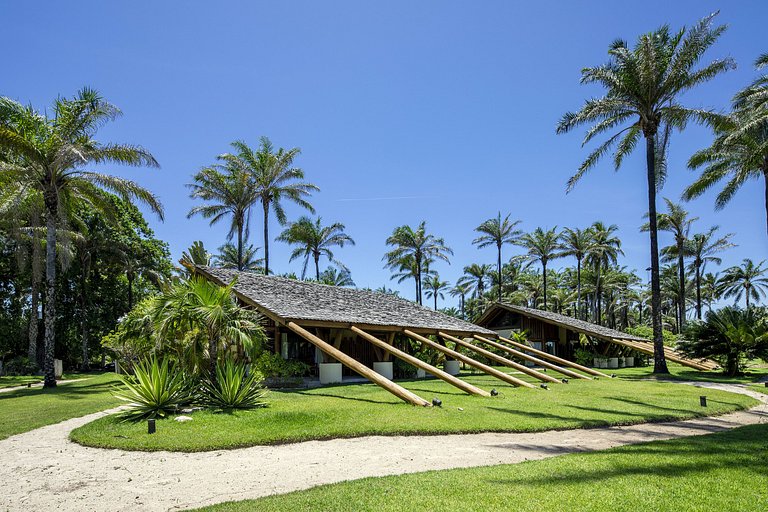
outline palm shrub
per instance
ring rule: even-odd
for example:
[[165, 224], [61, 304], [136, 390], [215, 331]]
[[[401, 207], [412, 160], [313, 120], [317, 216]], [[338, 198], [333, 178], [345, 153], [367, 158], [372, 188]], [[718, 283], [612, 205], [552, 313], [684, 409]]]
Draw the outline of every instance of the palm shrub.
[[260, 382], [262, 376], [257, 372], [247, 372], [244, 364], [235, 362], [227, 358], [223, 363], [219, 363], [216, 367], [216, 380], [203, 380], [200, 393], [200, 400], [203, 405], [211, 408], [224, 410], [243, 409], [251, 409], [267, 406], [263, 399], [266, 393]]
[[192, 396], [190, 383], [183, 372], [179, 370], [175, 364], [170, 364], [168, 358], [160, 360], [154, 355], [135, 364], [133, 376], [120, 376], [127, 389], [125, 392], [116, 394], [117, 398], [128, 403], [128, 409], [123, 413], [123, 417], [128, 420], [138, 420], [162, 417], [176, 412], [184, 405], [190, 402]]

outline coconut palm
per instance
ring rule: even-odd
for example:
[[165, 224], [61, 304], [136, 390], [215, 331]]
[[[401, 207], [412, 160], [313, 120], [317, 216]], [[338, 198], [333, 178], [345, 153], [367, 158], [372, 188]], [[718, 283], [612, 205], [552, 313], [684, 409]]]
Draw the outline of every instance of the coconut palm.
[[199, 215], [209, 220], [210, 225], [214, 225], [226, 217], [230, 217], [230, 227], [227, 236], [227, 240], [236, 239], [236, 270], [244, 270], [244, 243], [249, 234], [249, 225], [250, 209], [258, 199], [254, 177], [243, 164], [240, 159], [230, 154], [223, 154], [218, 157], [219, 163], [203, 169], [193, 176], [194, 183], [186, 185], [192, 190], [190, 197], [203, 200], [206, 204], [193, 207], [188, 213], [187, 218]]
[[543, 308], [547, 310], [547, 266], [550, 261], [562, 256], [559, 238], [555, 228], [545, 230], [540, 227], [533, 232], [524, 234], [516, 241], [519, 245], [527, 250], [527, 257], [530, 262], [536, 262], [540, 263], [542, 267], [543, 284]]
[[346, 244], [355, 245], [354, 240], [344, 232], [344, 224], [337, 222], [327, 226], [322, 226], [322, 220], [319, 216], [315, 221], [305, 216], [290, 224], [276, 240], [285, 242], [289, 244], [299, 246], [291, 252], [290, 261], [304, 256], [304, 262], [301, 277], [304, 278], [310, 258], [313, 260], [316, 273], [316, 280], [320, 280], [319, 260], [323, 256], [343, 269], [347, 269], [342, 263], [336, 260], [332, 251], [331, 247], [342, 247]]
[[441, 259], [449, 264], [449, 256], [454, 253], [445, 243], [444, 239], [435, 236], [426, 232], [425, 221], [422, 221], [416, 229], [406, 225], [395, 228], [391, 236], [387, 238], [386, 244], [394, 248], [384, 255], [388, 268], [403, 269], [404, 264], [409, 263], [412, 267], [412, 273], [416, 283], [416, 301], [422, 305], [422, 272], [428, 268], [429, 261]]
[[746, 307], [750, 308], [750, 299], [757, 301], [766, 296], [766, 289], [768, 289], [768, 268], [763, 268], [764, 260], [756, 265], [751, 259], [745, 258], [741, 265], [731, 267], [725, 270], [719, 282], [719, 287], [725, 298], [733, 297], [737, 303], [744, 295]]
[[687, 242], [684, 249], [687, 256], [693, 259], [689, 265], [695, 276], [696, 294], [696, 315], [698, 320], [702, 320], [702, 275], [707, 263], [714, 263], [720, 265], [722, 262], [721, 258], [715, 255], [736, 245], [730, 241], [733, 236], [732, 232], [721, 237], [717, 235], [718, 226], [713, 226], [710, 230], [704, 233], [694, 234]]
[[[736, 95], [733, 102], [733, 112], [719, 120], [715, 130], [715, 139], [711, 146], [695, 153], [690, 159], [688, 164], [691, 169], [703, 169], [702, 175], [682, 194], [684, 199], [688, 200], [698, 197], [721, 181], [726, 180], [726, 184], [715, 198], [715, 209], [721, 209], [731, 201], [737, 191], [747, 182], [754, 179], [762, 179], [764, 189], [764, 206], [768, 230], [768, 75], [762, 75], [749, 86]], [[768, 54], [762, 54], [755, 63], [758, 69], [768, 66]]]
[[459, 280], [449, 292], [451, 296], [456, 297], [458, 296], [460, 300], [460, 307], [461, 317], [465, 319], [465, 302], [466, 296], [472, 291], [472, 287], [469, 283]]
[[214, 257], [216, 264], [223, 268], [238, 269], [242, 271], [255, 272], [263, 272], [263, 258], [258, 258], [257, 255], [259, 248], [250, 244], [240, 249], [231, 243], [227, 243], [219, 247], [219, 254]]
[[105, 100], [95, 90], [83, 88], [72, 99], [58, 98], [52, 108], [53, 117], [43, 115], [8, 98], [0, 98], [0, 150], [16, 158], [0, 164], [0, 171], [7, 173], [20, 189], [34, 189], [42, 195], [45, 208], [46, 236], [46, 279], [44, 387], [56, 386], [53, 361], [54, 353], [56, 306], [55, 293], [57, 280], [56, 273], [57, 228], [65, 223], [69, 211], [77, 201], [86, 202], [106, 214], [114, 214], [114, 203], [110, 201], [107, 191], [114, 192], [127, 201], [137, 201], [146, 205], [162, 218], [162, 207], [158, 199], [148, 191], [130, 180], [95, 171], [91, 166], [113, 163], [134, 166], [158, 167], [157, 161], [149, 152], [138, 146], [98, 142], [94, 137], [100, 127], [120, 116], [120, 110]]
[[589, 252], [593, 241], [592, 232], [588, 229], [574, 229], [566, 227], [560, 235], [561, 252], [562, 256], [572, 256], [576, 258], [577, 264], [577, 294], [576, 317], [583, 320], [582, 306], [581, 308], [582, 294], [581, 278], [582, 262]]
[[355, 286], [354, 282], [349, 271], [345, 269], [338, 269], [334, 267], [329, 267], [321, 273], [319, 282], [323, 284], [340, 287]]
[[566, 133], [581, 125], [591, 125], [582, 144], [586, 144], [597, 136], [626, 124], [591, 152], [568, 183], [568, 190], [572, 189], [584, 174], [615, 146], [613, 161], [615, 169], [620, 168], [623, 161], [635, 148], [641, 137], [645, 138], [651, 266], [652, 322], [654, 337], [655, 373], [668, 373], [663, 348], [660, 307], [659, 258], [657, 230], [656, 189], [663, 181], [665, 136], [661, 147], [657, 147], [657, 141], [668, 128], [683, 129], [689, 121], [708, 123], [715, 117], [709, 110], [686, 108], [677, 99], [684, 93], [736, 66], [730, 58], [717, 59], [701, 67], [697, 67], [704, 54], [717, 40], [725, 30], [725, 26], [712, 26], [715, 13], [703, 19], [688, 30], [684, 28], [673, 34], [667, 25], [639, 37], [634, 48], [630, 48], [626, 41], [616, 40], [609, 48], [610, 61], [604, 65], [582, 69], [582, 83], [602, 85], [607, 91], [603, 97], [588, 100], [579, 112], [565, 114], [557, 128], [557, 133]]
[[202, 241], [194, 241], [188, 249], [182, 253], [181, 262], [186, 265], [192, 266], [196, 265], [209, 266], [213, 257], [205, 248]]
[[304, 172], [299, 168], [293, 166], [293, 162], [300, 152], [299, 148], [284, 149], [280, 148], [276, 150], [270, 140], [266, 137], [261, 137], [259, 147], [255, 150], [247, 145], [244, 141], [238, 141], [231, 143], [236, 152], [227, 159], [239, 161], [239, 166], [251, 175], [254, 182], [257, 199], [261, 203], [264, 216], [263, 220], [264, 238], [264, 274], [270, 274], [269, 261], [269, 215], [273, 209], [278, 222], [282, 225], [286, 224], [287, 220], [282, 201], [287, 199], [314, 214], [314, 209], [307, 199], [312, 193], [319, 190], [317, 186], [304, 181]]
[[488, 264], [478, 264], [474, 263], [464, 267], [463, 271], [464, 275], [459, 279], [458, 283], [468, 285], [473, 292], [475, 298], [478, 299], [482, 298], [485, 288], [486, 283], [491, 279], [492, 266]]
[[615, 234], [618, 230], [618, 226], [614, 224], [606, 226], [602, 221], [595, 221], [589, 229], [592, 239], [589, 249], [586, 256], [586, 260], [592, 267], [594, 272], [595, 286], [595, 319], [598, 324], [602, 324], [602, 301], [603, 289], [602, 274], [604, 269], [617, 264], [618, 256], [623, 254], [621, 247], [621, 240]]
[[438, 298], [443, 299], [444, 297], [444, 292], [448, 290], [450, 284], [446, 281], [441, 281], [438, 275], [436, 274], [426, 279], [424, 284], [426, 288], [425, 294], [428, 299], [433, 297], [434, 301], [434, 308], [437, 312], [438, 306]]
[[502, 221], [501, 212], [499, 212], [497, 217], [486, 220], [474, 230], [482, 235], [472, 241], [479, 249], [491, 246], [495, 246], [497, 250], [497, 275], [499, 276], [498, 291], [498, 301], [502, 300], [503, 277], [502, 266], [502, 248], [504, 244], [513, 244], [522, 231], [515, 228], [520, 224], [519, 220], [511, 222], [508, 214]]

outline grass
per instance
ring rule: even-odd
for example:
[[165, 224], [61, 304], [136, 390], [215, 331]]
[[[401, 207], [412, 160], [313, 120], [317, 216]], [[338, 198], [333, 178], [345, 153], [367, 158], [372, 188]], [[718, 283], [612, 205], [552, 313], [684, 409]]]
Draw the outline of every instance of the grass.
[[2, 376], [0, 379], [0, 389], [12, 387], [20, 386], [42, 382], [42, 376]]
[[119, 380], [115, 373], [65, 375], [66, 379], [79, 378], [84, 380], [59, 385], [54, 389], [31, 388], [0, 393], [0, 439], [41, 427], [106, 409], [120, 404], [113, 396], [112, 391]]
[[511, 510], [518, 512], [539, 512], [543, 510], [586, 510], [604, 512], [647, 510], [680, 512], [716, 510], [762, 511], [768, 509], [768, 424], [760, 424], [709, 435], [635, 445], [598, 452], [568, 455], [518, 464], [420, 473], [379, 478], [371, 478], [318, 487], [308, 490], [254, 500], [228, 503], [200, 509], [209, 512], [264, 512], [290, 510], [294, 512], [321, 510], [328, 512], [353, 510], [381, 512], [435, 510], [460, 510], [464, 511]]
[[[485, 375], [465, 375], [466, 380], [487, 390], [495, 387], [501, 395], [494, 398], [470, 397], [438, 380], [404, 382], [405, 387], [428, 399], [439, 397], [443, 402], [443, 408], [420, 408], [407, 405], [373, 384], [357, 384], [298, 391], [272, 391], [267, 398], [269, 408], [252, 411], [239, 411], [226, 414], [203, 411], [193, 413], [193, 421], [182, 423], [167, 419], [158, 421], [156, 434], [147, 435], [145, 423], [125, 422], [114, 416], [102, 418], [74, 430], [70, 439], [88, 446], [141, 450], [200, 451], [353, 436], [464, 433], [495, 431], [502, 432], [524, 432], [604, 426], [669, 420], [722, 413], [755, 405], [757, 401], [748, 397], [709, 389], [705, 392], [692, 386], [641, 380], [636, 377], [596, 381], [571, 380], [569, 384], [550, 384], [549, 390], [513, 388]], [[701, 408], [698, 401], [701, 394], [708, 395], [709, 408]]]
[[650, 379], [662, 381], [666, 380], [679, 381], [715, 382], [722, 383], [749, 384], [756, 383], [761, 379], [768, 378], [768, 367], [761, 365], [752, 365], [745, 371], [743, 375], [732, 377], [727, 376], [717, 371], [701, 372], [673, 363], [667, 363], [671, 374], [665, 375], [655, 376], [651, 374], [651, 368], [647, 367], [643, 367], [627, 368], [615, 370], [600, 370], [606, 373], [615, 373], [619, 378], [626, 379]]

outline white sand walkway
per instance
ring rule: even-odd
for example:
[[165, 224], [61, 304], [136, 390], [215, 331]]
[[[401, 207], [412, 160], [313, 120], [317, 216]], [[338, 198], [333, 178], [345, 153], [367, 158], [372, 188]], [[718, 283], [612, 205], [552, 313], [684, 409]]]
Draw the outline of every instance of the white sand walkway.
[[520, 434], [489, 434], [355, 438], [189, 454], [161, 452], [149, 453], [85, 448], [67, 440], [70, 431], [105, 414], [99, 413], [45, 427], [0, 441], [0, 510], [120, 511], [125, 510], [159, 511], [185, 509], [227, 501], [251, 498], [309, 488], [317, 485], [361, 478], [432, 470], [519, 462], [581, 451], [600, 450], [622, 445], [710, 433], [745, 425], [768, 421], [768, 397], [739, 386], [716, 384], [696, 384], [750, 395], [765, 402], [754, 409], [716, 417], [666, 423], [653, 423], [633, 426]]

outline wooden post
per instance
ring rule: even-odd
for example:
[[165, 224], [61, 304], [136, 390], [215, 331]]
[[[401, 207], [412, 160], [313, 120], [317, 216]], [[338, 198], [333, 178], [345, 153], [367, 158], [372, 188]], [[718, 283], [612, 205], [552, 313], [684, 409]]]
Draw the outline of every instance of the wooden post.
[[[672, 361], [691, 368], [702, 371], [707, 371], [710, 369], [700, 364], [674, 354], [671, 354], [665, 351], [665, 357]], [[649, 355], [654, 355], [654, 351], [653, 348], [645, 346], [639, 342], [625, 340], [613, 339], [612, 341], [617, 344], [628, 347]]]
[[600, 377], [610, 378], [610, 376], [594, 369], [563, 359], [548, 353], [503, 337], [499, 336], [500, 340], [524, 351], [536, 354], [542, 358], [557, 362], [566, 366], [572, 367], [589, 374]]
[[483, 390], [461, 380], [419, 359], [396, 348], [391, 345], [352, 325], [351, 330], [377, 347], [409, 363], [462, 390], [472, 395], [485, 396], [490, 396], [490, 393]]
[[[707, 359], [703, 359], [697, 360], [689, 358], [675, 350], [669, 347], [664, 346], [665, 355], [670, 356], [676, 357], [690, 361], [704, 367], [709, 370], [713, 370], [719, 367], [719, 365], [713, 361]], [[645, 347], [651, 348], [653, 347], [652, 343], [648, 342], [642, 342], [635, 340], [624, 340]]]
[[560, 383], [560, 381], [556, 378], [537, 371], [515, 362], [489, 351], [460, 339], [439, 331], [439, 335], [445, 339], [453, 342], [457, 345], [473, 351], [487, 358], [531, 376], [543, 382]]
[[425, 337], [408, 330], [406, 328], [403, 332], [408, 336], [415, 340], [427, 345], [455, 359], [463, 362], [468, 365], [478, 369], [503, 381], [513, 385], [529, 388], [534, 388], [536, 387], [529, 383], [500, 371], [441, 345]]
[[427, 406], [431, 406], [431, 403], [384, 377], [311, 333], [293, 322], [288, 322], [287, 327], [326, 353], [362, 376], [368, 379], [403, 400], [414, 405]]
[[573, 378], [577, 378], [591, 380], [591, 378], [567, 369], [560, 367], [524, 353], [477, 335], [474, 335], [474, 338], [481, 342], [508, 353], [518, 358], [529, 361], [562, 374]]

